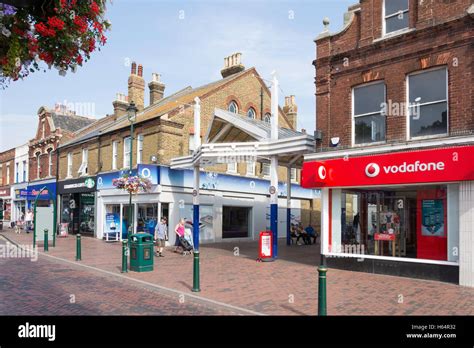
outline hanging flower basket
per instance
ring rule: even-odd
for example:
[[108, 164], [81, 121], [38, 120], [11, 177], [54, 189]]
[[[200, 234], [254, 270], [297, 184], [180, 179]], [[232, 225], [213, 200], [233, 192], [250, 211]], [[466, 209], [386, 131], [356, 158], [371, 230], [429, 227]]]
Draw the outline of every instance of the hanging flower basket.
[[0, 85], [4, 88], [12, 80], [22, 79], [30, 73], [40, 70], [40, 63], [45, 62], [49, 68], [53, 67], [59, 70], [59, 74], [64, 76], [68, 70], [75, 72], [77, 68], [90, 58], [90, 54], [98, 48], [106, 43], [104, 32], [108, 30], [111, 24], [104, 17], [106, 0], [45, 0], [36, 5], [17, 7], [2, 3], [0, 0]]
[[150, 180], [146, 178], [143, 178], [139, 176], [133, 176], [125, 175], [121, 177], [112, 181], [114, 187], [118, 189], [124, 190], [132, 194], [136, 194], [140, 192], [150, 192], [152, 184]]

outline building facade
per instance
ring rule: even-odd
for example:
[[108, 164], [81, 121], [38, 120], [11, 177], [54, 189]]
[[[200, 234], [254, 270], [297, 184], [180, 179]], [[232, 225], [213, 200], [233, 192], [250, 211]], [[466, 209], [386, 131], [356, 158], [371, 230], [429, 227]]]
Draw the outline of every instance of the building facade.
[[473, 233], [474, 201], [474, 171], [472, 166], [474, 145], [473, 48], [472, 34], [474, 7], [470, 0], [426, 2], [408, 0], [362, 1], [348, 9], [343, 30], [333, 34], [327, 29], [316, 38], [316, 58], [313, 63], [316, 69], [316, 116], [318, 145], [315, 153], [306, 156], [302, 176], [302, 186], [322, 189], [322, 252], [327, 255], [330, 266], [362, 271], [435, 279], [474, 286], [474, 237]]
[[[92, 178], [96, 183], [97, 191], [94, 201], [95, 209], [94, 224], [96, 237], [102, 238], [109, 232], [117, 231], [119, 225], [122, 237], [128, 228], [129, 195], [113, 187], [112, 181], [133, 168], [133, 172], [151, 178], [153, 191], [134, 195], [133, 200], [134, 231], [150, 231], [160, 216], [168, 216], [169, 226], [174, 227], [180, 217], [191, 219], [192, 187], [188, 171], [170, 169], [169, 165], [172, 158], [190, 154], [193, 150], [193, 135], [197, 130], [203, 138], [216, 108], [223, 108], [246, 117], [270, 121], [270, 92], [254, 67], [246, 70], [240, 61], [240, 53], [226, 58], [221, 80], [196, 88], [186, 87], [168, 96], [164, 96], [165, 86], [158, 74], [153, 74], [149, 85], [150, 105], [144, 106], [145, 81], [143, 77], [143, 66], [133, 63], [128, 81], [128, 95], [119, 94], [113, 103], [114, 113], [87, 131], [82, 131], [71, 141], [62, 142], [59, 148], [59, 161], [58, 178], [60, 185]], [[269, 174], [269, 168], [257, 163], [223, 163], [210, 168], [202, 174], [208, 200], [203, 199], [203, 241], [214, 241], [230, 238], [255, 238], [257, 231], [267, 228], [267, 189], [252, 190], [248, 188], [260, 187]], [[299, 200], [295, 200], [295, 219], [316, 222], [316, 213], [311, 215], [310, 211], [317, 199], [311, 190], [301, 190]], [[294, 96], [286, 98], [284, 109], [279, 110], [280, 125], [289, 129], [296, 128], [297, 109]], [[130, 165], [130, 125], [125, 111], [130, 100], [136, 104], [138, 111], [134, 125], [132, 163]], [[61, 224], [71, 223], [70, 196], [66, 193], [61, 199]], [[201, 130], [195, 129], [193, 123], [193, 106], [196, 96], [201, 101]], [[286, 168], [280, 168], [281, 181], [286, 180]], [[294, 184], [299, 182], [299, 171], [294, 171]], [[80, 208], [75, 215], [84, 215]], [[240, 185], [247, 187], [243, 191], [239, 189]], [[175, 238], [171, 232], [171, 242]]]
[[15, 149], [13, 148], [0, 153], [0, 222], [4, 225], [9, 226], [12, 219], [12, 197], [11, 188], [14, 183], [15, 173], [14, 174], [15, 166]]
[[12, 186], [12, 220], [16, 222], [22, 219], [25, 215], [27, 211], [27, 201], [24, 193], [27, 189], [29, 175], [28, 177], [29, 164], [28, 166], [29, 152], [29, 148], [28, 143], [22, 145], [15, 148], [14, 169], [14, 183]]

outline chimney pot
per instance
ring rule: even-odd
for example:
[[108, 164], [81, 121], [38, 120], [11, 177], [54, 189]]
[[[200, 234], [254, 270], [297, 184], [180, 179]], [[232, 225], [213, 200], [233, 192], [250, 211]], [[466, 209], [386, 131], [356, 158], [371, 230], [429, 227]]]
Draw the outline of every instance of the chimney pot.
[[229, 56], [224, 58], [224, 67], [221, 71], [221, 75], [225, 78], [229, 76], [240, 72], [244, 70], [245, 70], [245, 68], [241, 63], [241, 53], [237, 52], [238, 53], [234, 53]]
[[131, 67], [131, 74], [136, 75], [136, 62], [132, 62]]
[[143, 75], [143, 67], [140, 63], [138, 66], [138, 76], [142, 77]]

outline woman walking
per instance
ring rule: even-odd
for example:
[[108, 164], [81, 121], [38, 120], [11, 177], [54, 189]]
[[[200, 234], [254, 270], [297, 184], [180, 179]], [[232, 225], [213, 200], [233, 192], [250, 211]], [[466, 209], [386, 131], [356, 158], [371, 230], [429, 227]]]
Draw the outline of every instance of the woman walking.
[[174, 252], [177, 252], [179, 247], [180, 247], [180, 238], [184, 237], [185, 231], [185, 220], [182, 218], [181, 218], [175, 228], [176, 237], [175, 240], [175, 248]]

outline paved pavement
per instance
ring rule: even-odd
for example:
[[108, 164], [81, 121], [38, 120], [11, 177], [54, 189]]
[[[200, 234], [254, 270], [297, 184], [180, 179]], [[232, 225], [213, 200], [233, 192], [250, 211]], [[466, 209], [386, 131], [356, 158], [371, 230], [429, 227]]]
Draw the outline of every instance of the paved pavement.
[[[117, 243], [108, 243], [92, 238], [82, 238], [82, 261], [75, 262], [75, 238], [58, 239], [55, 249], [51, 247], [47, 255], [41, 250], [38, 263], [29, 267], [21, 260], [2, 260], [0, 275], [5, 275], [26, 294], [30, 291], [38, 297], [50, 287], [65, 288], [64, 294], [80, 293], [77, 286], [87, 294], [88, 289], [103, 296], [90, 294], [84, 298], [91, 300], [84, 306], [101, 314], [151, 314], [154, 310], [137, 304], [136, 297], [146, 288], [161, 299], [161, 295], [171, 296], [170, 310], [177, 310], [173, 314], [203, 314], [207, 310], [216, 312], [208, 314], [254, 314], [258, 313], [274, 315], [313, 315], [317, 313], [317, 264], [319, 260], [318, 246], [287, 246], [280, 243], [279, 258], [276, 262], [264, 263], [256, 262], [257, 246], [255, 242], [225, 243], [201, 245], [201, 293], [192, 293], [192, 256], [182, 256], [167, 249], [164, 258], [155, 258], [155, 268], [153, 272], [139, 273], [129, 271], [124, 278], [121, 274], [121, 246]], [[474, 315], [474, 289], [438, 282], [330, 269], [328, 273], [328, 314], [337, 315]], [[31, 245], [33, 236], [24, 234], [18, 235], [9, 230], [0, 234], [20, 244]], [[194, 313], [191, 308], [177, 306], [175, 299], [181, 293], [199, 305]], [[125, 303], [125, 310], [118, 309], [107, 303], [98, 308], [94, 303], [112, 297]], [[4, 314], [2, 308], [17, 309], [18, 299], [23, 297], [15, 295], [0, 306], [0, 314]], [[36, 276], [36, 267], [40, 269], [42, 276]], [[104, 280], [96, 281], [96, 277], [105, 277]], [[138, 287], [138, 292], [128, 291]], [[46, 308], [37, 302], [38, 308]], [[22, 275], [13, 280], [20, 272]]]

